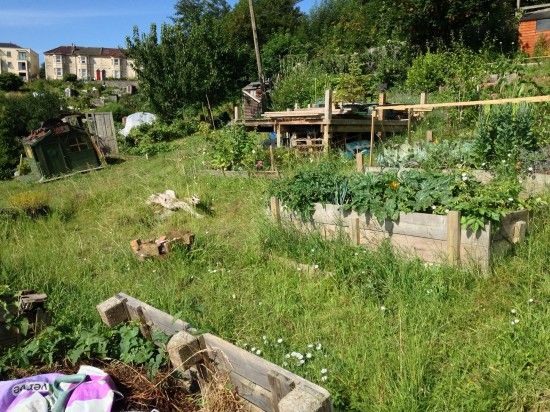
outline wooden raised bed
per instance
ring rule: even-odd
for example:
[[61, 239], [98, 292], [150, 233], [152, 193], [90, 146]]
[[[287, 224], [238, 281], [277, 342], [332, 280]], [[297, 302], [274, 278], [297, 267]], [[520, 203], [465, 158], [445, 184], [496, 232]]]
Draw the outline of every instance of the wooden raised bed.
[[315, 204], [315, 211], [311, 219], [305, 221], [296, 214], [280, 206], [279, 199], [271, 198], [271, 216], [276, 220], [289, 222], [303, 232], [318, 231], [324, 238], [331, 239], [344, 236], [351, 240], [352, 244], [373, 248], [377, 247], [386, 239], [397, 249], [406, 254], [414, 256], [431, 263], [445, 263], [467, 265], [476, 264], [484, 270], [488, 269], [492, 254], [520, 241], [525, 237], [529, 215], [528, 211], [523, 210], [511, 213], [502, 218], [499, 230], [495, 233], [490, 222], [483, 229], [475, 233], [460, 226], [460, 212], [452, 211], [445, 215], [436, 215], [420, 213], [401, 213], [398, 221], [386, 221], [381, 224], [372, 215], [341, 211], [341, 206], [330, 204]]
[[96, 306], [104, 324], [110, 327], [129, 321], [139, 322], [141, 331], [144, 336], [150, 338], [153, 331], [160, 331], [172, 337], [166, 346], [173, 366], [183, 372], [194, 368], [203, 379], [208, 379], [208, 374], [212, 371], [221, 370], [228, 373], [229, 378], [239, 395], [247, 404], [247, 410], [256, 412], [260, 411], [271, 412], [333, 412], [330, 394], [327, 390], [283, 368], [209, 333], [194, 335], [189, 324], [121, 292]]

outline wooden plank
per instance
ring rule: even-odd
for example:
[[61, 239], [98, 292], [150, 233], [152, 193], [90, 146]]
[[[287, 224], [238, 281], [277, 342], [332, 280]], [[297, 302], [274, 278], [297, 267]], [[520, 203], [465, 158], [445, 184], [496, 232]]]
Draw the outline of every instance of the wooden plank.
[[270, 208], [272, 217], [276, 222], [280, 222], [281, 218], [281, 214], [280, 205], [279, 199], [275, 197], [271, 197], [270, 202]]
[[293, 381], [282, 375], [276, 372], [268, 372], [268, 380], [270, 385], [271, 397], [271, 407], [274, 412], [279, 412], [279, 402], [289, 393], [294, 389], [296, 385]]
[[356, 171], [360, 173], [364, 173], [364, 156], [362, 152], [358, 152], [357, 154], [356, 152]]
[[151, 328], [154, 330], [158, 330], [170, 336], [180, 331], [188, 330], [191, 326], [186, 322], [175, 318], [162, 311], [132, 297], [123, 293], [119, 293], [115, 295], [119, 300], [126, 299], [126, 306], [131, 320], [141, 321], [140, 316], [138, 313], [138, 308], [141, 307], [144, 320], [151, 323]]
[[450, 211], [447, 215], [447, 248], [448, 260], [449, 264], [453, 265], [457, 265], [460, 261], [461, 230], [460, 217], [460, 211]]
[[330, 224], [336, 224], [340, 222], [344, 223], [344, 218], [339, 205], [332, 204], [328, 204], [324, 205], [317, 202], [314, 206], [314, 212], [312, 218], [315, 223]]
[[271, 399], [271, 392], [249, 380], [234, 371], [229, 371], [229, 379], [239, 395], [240, 396], [253, 405], [263, 411], [270, 412], [275, 412], [272, 406]]
[[269, 372], [278, 373], [297, 384], [302, 383], [318, 392], [329, 399], [330, 395], [327, 390], [292, 373], [277, 365], [272, 363], [230, 343], [214, 335], [206, 333], [201, 336], [205, 345], [209, 350], [221, 352], [216, 358], [230, 367], [236, 373], [269, 391], [270, 387], [268, 376]]
[[513, 244], [518, 243], [524, 239], [527, 230], [528, 228], [529, 214], [530, 213], [526, 210], [509, 213], [501, 219], [500, 235], [506, 239]]
[[388, 105], [383, 107], [379, 107], [379, 110], [412, 110], [441, 108], [464, 107], [473, 106], [494, 105], [516, 103], [535, 103], [550, 102], [550, 95], [546, 95], [542, 96], [523, 97], [515, 98], [498, 99], [469, 101], [458, 102], [438, 103], [426, 104], [404, 105]]
[[392, 246], [404, 254], [418, 257], [423, 260], [429, 262], [440, 262], [445, 260], [447, 243], [446, 241], [397, 234], [393, 234], [389, 239]]

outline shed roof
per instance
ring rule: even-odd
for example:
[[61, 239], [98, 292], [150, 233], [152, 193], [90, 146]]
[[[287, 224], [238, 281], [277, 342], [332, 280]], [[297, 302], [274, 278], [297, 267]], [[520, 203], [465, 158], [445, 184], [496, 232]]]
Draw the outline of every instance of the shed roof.
[[546, 8], [544, 9], [531, 12], [526, 12], [522, 17], [520, 21], [533, 21], [545, 19], [550, 19], [550, 8]]
[[22, 47], [16, 44], [9, 42], [0, 42], [0, 47], [5, 48], [22, 48]]
[[125, 57], [126, 53], [125, 49], [116, 48], [94, 47], [86, 47], [74, 45], [67, 46], [60, 46], [50, 50], [43, 53], [46, 55], [72, 55], [77, 56], [81, 55], [99, 57]]

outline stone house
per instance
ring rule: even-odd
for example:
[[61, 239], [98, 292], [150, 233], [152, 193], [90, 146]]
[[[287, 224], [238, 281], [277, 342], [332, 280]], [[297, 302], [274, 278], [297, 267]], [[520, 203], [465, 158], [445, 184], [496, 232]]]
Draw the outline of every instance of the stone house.
[[133, 61], [127, 58], [124, 50], [117, 48], [91, 47], [84, 47], [73, 45], [67, 46], [61, 46], [45, 52], [45, 70], [47, 79], [62, 79], [64, 75], [68, 73], [75, 74], [79, 80], [89, 80], [124, 79], [132, 80], [136, 78], [136, 73], [133, 66]]

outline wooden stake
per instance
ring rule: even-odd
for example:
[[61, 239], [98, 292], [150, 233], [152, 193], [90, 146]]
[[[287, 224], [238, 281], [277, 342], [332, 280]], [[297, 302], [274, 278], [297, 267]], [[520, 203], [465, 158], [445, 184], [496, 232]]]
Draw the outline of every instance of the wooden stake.
[[325, 152], [329, 152], [330, 138], [331, 137], [330, 130], [330, 125], [332, 121], [332, 90], [328, 89], [325, 92], [325, 105], [324, 109], [323, 130], [323, 149]]
[[240, 107], [236, 106], [234, 108], [234, 121], [235, 123], [239, 121], [239, 108]]
[[433, 143], [433, 132], [432, 130], [428, 130], [426, 133], [426, 141], [431, 143], [432, 141]]
[[412, 113], [413, 113], [412, 109], [408, 109], [407, 129], [407, 141], [410, 145], [411, 141], [411, 129]]
[[364, 157], [362, 152], [361, 151], [356, 153], [356, 168], [357, 172], [364, 173]]
[[447, 232], [448, 254], [448, 260], [451, 265], [458, 265], [460, 262], [461, 229], [460, 218], [461, 220], [461, 215], [459, 211], [450, 211], [447, 215]]
[[271, 197], [270, 201], [271, 207], [271, 213], [272, 217], [276, 222], [280, 222], [280, 206], [279, 199], [275, 197]]
[[[261, 83], [261, 87], [262, 93], [264, 90], [264, 78], [261, 58], [258, 39], [257, 32], [255, 16], [253, 5], [253, 0], [248, 0], [253, 38], [256, 60], [257, 64], [258, 76], [259, 80]], [[262, 94], [262, 103], [263, 101], [263, 92]]]
[[270, 170], [273, 171], [276, 169], [275, 166], [275, 161], [273, 149], [273, 147], [270, 143], [269, 149], [270, 155]]
[[359, 218], [353, 218], [351, 221], [351, 238], [352, 244], [356, 245], [360, 245], [361, 238], [360, 227], [360, 222]]
[[276, 132], [277, 147], [282, 147], [282, 142], [281, 125], [277, 123], [276, 124], [275, 126]]
[[377, 113], [378, 112], [374, 111], [372, 112], [371, 125], [370, 148], [369, 151], [369, 167], [372, 167], [373, 163], [373, 154], [374, 146], [375, 128], [375, 124], [377, 116]]

